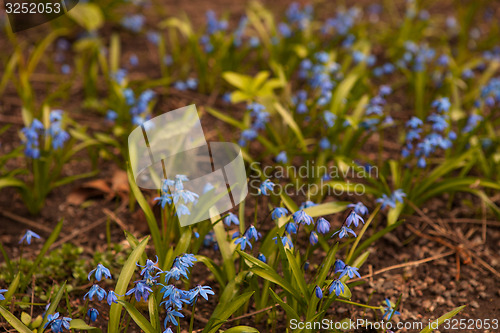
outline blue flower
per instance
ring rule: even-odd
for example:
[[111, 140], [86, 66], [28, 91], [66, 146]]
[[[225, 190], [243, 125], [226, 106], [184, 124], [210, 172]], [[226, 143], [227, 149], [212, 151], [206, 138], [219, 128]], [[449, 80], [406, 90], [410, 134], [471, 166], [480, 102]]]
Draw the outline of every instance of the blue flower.
[[9, 290], [5, 289], [0, 289], [0, 300], [5, 300], [5, 299], [4, 295], [1, 295]]
[[406, 123], [406, 125], [407, 127], [414, 128], [414, 129], [419, 127], [423, 125], [423, 121], [420, 119], [414, 116]]
[[338, 259], [337, 258], [334, 264], [334, 273], [342, 272], [344, 269], [346, 265], [345, 264], [342, 260]]
[[235, 242], [236, 245], [240, 244], [240, 247], [241, 251], [245, 250], [245, 249], [247, 245], [252, 249], [252, 244], [250, 243], [250, 239], [245, 236], [242, 237], [238, 238], [237, 238]]
[[[288, 235], [284, 235], [286, 236], [279, 237], [281, 241], [283, 246], [287, 246], [287, 245], [291, 248], [293, 248], [293, 244], [291, 239]], [[273, 239], [273, 241], [274, 239], [276, 244], [278, 240], [278, 237], [274, 237]]]
[[273, 183], [268, 179], [266, 179], [263, 183], [261, 183], [260, 187], [260, 191], [263, 195], [267, 196], [268, 194], [269, 196], [268, 191], [273, 191], [275, 184]]
[[253, 237], [254, 238], [256, 242], [259, 238], [259, 234], [256, 228], [252, 225], [246, 230], [245, 235], [250, 241]]
[[319, 144], [320, 148], [324, 150], [328, 149], [329, 147], [330, 149], [331, 144], [328, 139], [329, 138], [324, 137], [320, 140]]
[[345, 237], [347, 238], [349, 237], [349, 233], [356, 237], [356, 233], [352, 230], [349, 228], [345, 226], [342, 226], [339, 230], [332, 235], [332, 237], [336, 235], [337, 234], [339, 234], [339, 237], [340, 239]]
[[237, 216], [234, 214], [230, 212], [224, 219], [224, 223], [229, 227], [231, 224], [232, 223], [239, 226], [240, 222]]
[[301, 210], [311, 207], [318, 205], [313, 202], [308, 200], [304, 202], [300, 205], [299, 210]]
[[107, 278], [110, 279], [112, 278], [109, 269], [102, 265], [103, 264], [98, 264], [96, 268], [91, 271], [88, 275], [88, 280], [90, 281], [91, 276], [95, 271], [95, 277], [97, 281], [101, 281], [101, 279], [103, 275]]
[[95, 308], [90, 308], [87, 313], [87, 316], [89, 316], [91, 322], [95, 322], [96, 321], [97, 317], [99, 314], [98, 310], [94, 309]]
[[317, 220], [316, 225], [316, 229], [319, 233], [324, 234], [328, 233], [330, 230], [330, 224], [327, 220], [322, 217], [321, 217]]
[[173, 325], [178, 326], [177, 318], [175, 317], [179, 317], [183, 318], [184, 316], [183, 314], [171, 308], [167, 308], [167, 312], [166, 317], [164, 323], [165, 328], [170, 321]]
[[312, 231], [309, 238], [310, 244], [313, 245], [317, 244], [318, 240], [318, 234], [314, 231]]
[[176, 215], [180, 217], [181, 216], [186, 215], [190, 215], [190, 212], [188, 208], [183, 204], [180, 204], [176, 205]]
[[115, 291], [110, 290], [107, 295], [107, 299], [106, 299], [109, 306], [113, 305], [111, 304], [113, 303], [117, 303], [118, 298], [116, 297], [118, 296], [122, 297], [124, 295], [119, 295], [114, 292]]
[[257, 258], [258, 259], [261, 261], [265, 263], [267, 262], [267, 260], [264, 254], [260, 253], [259, 254]]
[[274, 209], [272, 213], [272, 219], [275, 220], [282, 217], [287, 215], [288, 214], [288, 210], [286, 208], [278, 207]]
[[132, 54], [129, 58], [129, 62], [131, 66], [135, 66], [134, 67], [138, 65], [139, 61], [138, 57], [136, 56], [138, 55]]
[[288, 162], [288, 158], [286, 153], [285, 151], [281, 151], [275, 158], [276, 162], [285, 164], [286, 163]]
[[97, 295], [98, 300], [101, 301], [106, 297], [106, 291], [98, 285], [94, 284], [86, 294], [85, 294], [83, 299], [85, 300], [87, 295], [92, 302], [94, 296]]
[[161, 191], [163, 192], [162, 193], [160, 197], [158, 197], [154, 198], [154, 201], [158, 201], [162, 208], [163, 209], [165, 208], [166, 204], [171, 204], [172, 202], [172, 196], [170, 193]]
[[190, 290], [191, 296], [191, 301], [197, 299], [198, 295], [200, 295], [206, 300], [208, 300], [208, 295], [214, 295], [214, 292], [212, 291], [210, 286], [204, 286], [198, 285], [198, 286]]
[[396, 311], [393, 306], [389, 299], [386, 298], [385, 301], [386, 305], [384, 307], [385, 312], [382, 318], [383, 319], [385, 319], [387, 317], [388, 320], [394, 316], [395, 315], [400, 315], [400, 312]]
[[322, 299], [323, 297], [323, 293], [320, 287], [316, 285], [315, 290], [315, 294], [318, 299]]
[[393, 208], [395, 208], [396, 204], [394, 200], [393, 199], [388, 197], [386, 194], [382, 194], [382, 197], [377, 199], [376, 200], [377, 203], [381, 203], [381, 209], [383, 209], [387, 206], [389, 206]]
[[335, 295], [337, 296], [341, 295], [345, 291], [343, 283], [338, 279], [332, 282], [329, 288], [329, 293], [332, 294], [335, 290]]
[[404, 199], [402, 198], [406, 197], [406, 195], [403, 191], [402, 189], [398, 189], [392, 193], [392, 198], [394, 202], [398, 201], [402, 203], [404, 202]]
[[151, 261], [153, 260], [147, 259], [146, 263], [143, 267], [137, 263], [135, 264], [138, 266], [142, 268], [143, 268], [140, 273], [140, 275], [145, 277], [147, 279], [154, 279], [156, 274], [156, 271], [163, 272], [160, 268], [156, 266], [158, 263], [158, 258], [156, 255], [156, 262]]
[[357, 227], [358, 227], [359, 222], [361, 222], [364, 224], [364, 219], [353, 210], [350, 213], [346, 219], [346, 224], [348, 228], [352, 224], [356, 225], [354, 226]]
[[353, 208], [355, 213], [359, 215], [366, 215], [369, 213], [367, 207], [361, 202], [359, 202], [355, 204], [350, 204], [346, 207]]
[[145, 280], [134, 281], [135, 285], [135, 287], [134, 287], [126, 293], [127, 296], [133, 294], [135, 295], [136, 302], [140, 302], [141, 296], [146, 302], [148, 299], [149, 293], [154, 292], [146, 282]]
[[311, 225], [309, 224], [313, 223], [313, 218], [306, 213], [305, 212], [304, 210], [300, 209], [292, 215], [292, 217], [295, 223], [300, 224]]
[[431, 106], [436, 108], [437, 110], [441, 112], [445, 112], [449, 111], [451, 104], [448, 97], [443, 97], [432, 102]]
[[39, 239], [40, 239], [40, 236], [34, 232], [30, 230], [27, 230], [25, 234], [22, 237], [19, 242], [20, 245], [23, 241], [26, 241], [27, 244], [30, 245], [33, 237]]
[[50, 327], [53, 333], [59, 333], [63, 332], [63, 328], [64, 329], [70, 330], [70, 324], [69, 322], [73, 319], [66, 317], [62, 317], [64, 318], [59, 319], [59, 313], [57, 312], [54, 314], [49, 314], [47, 317], [47, 321], [44, 326], [44, 328], [47, 328], [50, 324]]
[[341, 272], [339, 279], [348, 274], [349, 278], [353, 278], [355, 275], [359, 277], [361, 277], [359, 273], [358, 272], [358, 268], [346, 265], [345, 266]]
[[114, 111], [112, 110], [108, 110], [106, 114], [106, 119], [112, 122], [113, 122], [118, 118], [118, 114]]
[[298, 228], [296, 223], [291, 221], [292, 222], [288, 222], [285, 226], [286, 233], [293, 234], [297, 233]]
[[121, 24], [124, 28], [133, 32], [137, 33], [141, 31], [145, 20], [145, 17], [142, 15], [136, 14], [138, 15], [134, 15], [123, 17], [121, 23]]

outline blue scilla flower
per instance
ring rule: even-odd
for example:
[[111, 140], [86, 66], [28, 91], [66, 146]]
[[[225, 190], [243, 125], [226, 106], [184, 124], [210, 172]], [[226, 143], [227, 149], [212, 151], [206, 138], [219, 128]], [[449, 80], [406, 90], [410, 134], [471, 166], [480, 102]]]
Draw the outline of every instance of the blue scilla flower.
[[154, 279], [155, 276], [157, 271], [161, 273], [163, 271], [157, 266], [158, 262], [158, 256], [156, 256], [156, 262], [151, 261], [153, 260], [147, 259], [146, 263], [143, 267], [137, 263], [135, 264], [139, 267], [143, 268], [140, 273], [140, 275], [145, 277], [147, 279]]
[[355, 237], [356, 237], [356, 233], [351, 229], [345, 226], [342, 226], [341, 228], [332, 235], [332, 237], [338, 234], [340, 239], [344, 238], [344, 237], [348, 238], [349, 236], [349, 234], [351, 234]]
[[86, 294], [85, 294], [83, 299], [85, 300], [87, 296], [92, 302], [94, 296], [97, 296], [97, 298], [100, 302], [101, 301], [106, 297], [106, 291], [98, 285], [94, 284]]
[[355, 213], [359, 215], [366, 215], [369, 213], [367, 207], [361, 202], [359, 202], [355, 204], [350, 204], [346, 207], [353, 208]]
[[147, 40], [151, 43], [157, 45], [158, 45], [160, 39], [160, 35], [158, 32], [154, 31], [148, 31], [146, 34]]
[[44, 328], [50, 327], [53, 333], [61, 333], [65, 329], [69, 331], [70, 329], [70, 322], [72, 319], [68, 317], [63, 317], [59, 320], [59, 313], [57, 312], [53, 314], [49, 314], [47, 317], [47, 321], [44, 326]]
[[5, 300], [5, 296], [3, 295], [1, 295], [9, 290], [6, 289], [0, 289], [0, 301], [3, 300]]
[[265, 196], [269, 195], [268, 191], [272, 192], [275, 185], [276, 184], [272, 183], [269, 179], [267, 179], [262, 182], [259, 189], [261, 194], [265, 195]]
[[135, 298], [137, 302], [141, 302], [140, 301], [142, 297], [146, 302], [148, 300], [149, 294], [153, 292], [153, 291], [150, 287], [150, 285], [146, 283], [146, 280], [138, 280], [140, 281], [135, 281], [135, 286], [126, 293], [127, 296], [133, 294], [134, 294]]
[[335, 125], [335, 121], [337, 118], [337, 116], [331, 112], [330, 111], [326, 111], [323, 113], [324, 119], [326, 123], [329, 128], [333, 127]]
[[188, 278], [187, 271], [185, 268], [179, 267], [174, 265], [169, 271], [165, 271], [165, 283], [167, 283], [172, 279], [176, 280], [177, 282], [183, 275], [186, 279]]
[[317, 204], [311, 201], [308, 200], [304, 202], [300, 205], [299, 210], [301, 210], [311, 207], [316, 206]]
[[295, 223], [309, 225], [313, 223], [313, 218], [304, 211], [305, 210], [300, 209], [292, 215], [292, 217]]
[[309, 240], [311, 245], [314, 245], [318, 243], [318, 234], [314, 231], [313, 230], [310, 234]]
[[131, 56], [130, 54], [129, 61], [130, 65], [135, 67], [136, 66], [139, 64], [139, 60], [137, 56], [138, 55], [133, 54]]
[[61, 67], [61, 73], [65, 75], [67, 75], [71, 73], [71, 66], [67, 64], [63, 64]]
[[428, 120], [432, 122], [432, 128], [434, 131], [443, 132], [448, 126], [447, 117], [442, 115], [437, 114], [433, 114], [426, 118]]
[[327, 220], [322, 217], [321, 217], [317, 220], [316, 225], [316, 230], [321, 234], [325, 234], [329, 232], [330, 230], [330, 224]]
[[113, 110], [108, 110], [106, 114], [106, 119], [112, 122], [113, 122], [118, 118], [118, 114]]
[[32, 241], [32, 238], [35, 238], [40, 239], [40, 236], [34, 232], [30, 230], [27, 230], [25, 234], [22, 237], [19, 242], [19, 244], [23, 243], [25, 240], [27, 244], [30, 245]]
[[255, 226], [251, 225], [247, 230], [245, 233], [245, 235], [250, 241], [253, 237], [254, 238], [256, 242], [258, 240], [260, 236]]
[[292, 234], [296, 234], [298, 230], [297, 225], [296, 223], [291, 221], [292, 222], [288, 222], [285, 226], [285, 229], [287, 233]]
[[362, 222], [364, 225], [364, 221], [363, 218], [359, 215], [353, 210], [352, 210], [346, 219], [346, 223], [347, 227], [350, 227], [351, 224], [354, 224], [355, 227], [358, 227], [359, 222]]
[[408, 130], [407, 134], [406, 135], [406, 141], [412, 141], [418, 139], [420, 139], [420, 134], [422, 131], [422, 129], [420, 128], [415, 128], [417, 129], [412, 129]]
[[187, 206], [183, 204], [177, 204], [176, 207], [176, 214], [179, 218], [180, 217], [184, 215], [189, 215], [191, 214]]
[[463, 130], [463, 132], [468, 133], [474, 130], [483, 119], [483, 117], [479, 115], [473, 114], [471, 115], [470, 115], [467, 121], [467, 123]]
[[181, 310], [184, 304], [189, 304], [191, 301], [191, 293], [177, 288], [172, 285], [167, 285], [169, 286], [165, 286], [160, 290], [163, 294], [163, 299], [167, 299], [159, 304], [165, 304], [165, 308], [172, 307]]
[[[285, 235], [281, 237], [279, 237], [284, 247], [288, 246], [289, 248], [293, 248], [293, 243], [291, 237], [287, 236], [289, 235]], [[274, 237], [273, 239], [273, 241], [274, 239], [276, 244], [278, 240], [278, 237]]]
[[260, 253], [259, 254], [257, 258], [259, 260], [265, 263], [267, 262], [267, 260], [264, 254]]
[[387, 206], [392, 207], [390, 208], [395, 208], [396, 204], [394, 200], [386, 195], [387, 194], [382, 194], [382, 197], [377, 199], [376, 200], [377, 203], [381, 203], [381, 209], [383, 209]]
[[334, 273], [338, 273], [343, 271], [346, 265], [345, 264], [342, 260], [338, 259], [337, 258], [334, 264]]
[[112, 279], [111, 274], [108, 268], [99, 263], [95, 269], [91, 270], [89, 274], [88, 275], [88, 279], [90, 282], [92, 274], [95, 274], [95, 278], [97, 281], [101, 281], [103, 274], [105, 278]]
[[272, 219], [275, 220], [279, 218], [287, 215], [288, 214], [288, 210], [286, 208], [278, 207], [274, 209], [272, 213]]
[[246, 142], [254, 140], [256, 137], [257, 139], [258, 134], [256, 130], [252, 128], [250, 128], [242, 131], [240, 140], [239, 141], [239, 145], [241, 146], [245, 146], [246, 144]]
[[278, 25], [278, 31], [284, 38], [288, 38], [292, 35], [292, 31], [288, 24], [284, 23], [285, 22], [280, 22]]
[[171, 194], [166, 192], [162, 192], [161, 196], [159, 197], [154, 198], [154, 201], [158, 201], [162, 208], [163, 209], [165, 208], [166, 204], [171, 204], [172, 202], [172, 196]]
[[425, 168], [427, 164], [425, 157], [421, 156], [423, 157], [420, 157], [417, 161], [417, 166], [420, 168]]
[[331, 144], [329, 140], [327, 139], [329, 138], [324, 137], [320, 140], [319, 145], [319, 147], [324, 150], [329, 149], [331, 146]]
[[251, 248], [249, 249], [252, 249], [252, 243], [251, 245], [250, 240], [247, 236], [243, 236], [236, 239], [235, 244], [238, 245], [239, 243], [241, 251], [244, 251], [247, 246]]
[[94, 309], [95, 308], [90, 308], [87, 312], [87, 316], [88, 316], [91, 322], [95, 322], [99, 314], [98, 310]]
[[39, 140], [40, 134], [44, 133], [44, 127], [42, 123], [38, 119], [34, 119], [29, 127], [24, 127], [21, 131], [24, 136], [23, 143], [25, 146], [24, 152], [27, 157], [31, 158], [36, 159], [40, 158]]
[[344, 293], [345, 289], [343, 283], [338, 279], [332, 282], [329, 288], [329, 293], [332, 294], [335, 292], [335, 295], [338, 296]]
[[384, 308], [385, 312], [382, 318], [383, 319], [387, 318], [388, 319], [392, 318], [395, 315], [400, 315], [400, 312], [396, 311], [393, 304], [391, 303], [389, 299], [386, 298]]
[[114, 292], [115, 291], [109, 290], [111, 291], [108, 291], [106, 300], [109, 306], [111, 306], [113, 302], [114, 303], [118, 303], [117, 300], [118, 300], [117, 296], [123, 297], [122, 296], [124, 295], [119, 295]]
[[232, 223], [239, 226], [240, 222], [237, 216], [234, 214], [230, 212], [224, 219], [224, 223], [229, 227], [231, 224]]
[[348, 274], [349, 278], [353, 278], [355, 275], [359, 277], [361, 277], [359, 273], [358, 272], [358, 268], [347, 265], [345, 265], [345, 266], [341, 272], [339, 278], [339, 279]]
[[199, 295], [200, 295], [206, 300], [208, 300], [208, 295], [214, 295], [214, 293], [211, 288], [210, 286], [204, 286], [198, 285], [198, 286], [190, 290], [191, 296], [191, 301], [196, 300]]
[[169, 322], [176, 326], [178, 326], [178, 323], [177, 318], [183, 318], [184, 316], [183, 314], [171, 308], [167, 308], [165, 321], [164, 322], [164, 326], [166, 327]]
[[124, 69], [118, 69], [117, 71], [111, 74], [111, 78], [117, 83], [121, 85], [123, 84], [125, 80], [127, 75], [127, 71]]
[[211, 35], [219, 31], [223, 31], [227, 29], [228, 25], [228, 22], [224, 20], [218, 20], [214, 11], [210, 10], [208, 10], [205, 15], [206, 15], [207, 23], [207, 33]]
[[442, 112], [446, 112], [450, 110], [451, 104], [448, 97], [442, 97], [444, 98], [440, 98], [432, 102], [431, 106], [435, 108], [439, 111]]
[[318, 299], [322, 299], [323, 298], [323, 294], [322, 289], [318, 286], [316, 284], [315, 290], [315, 294]]
[[275, 158], [276, 162], [286, 164], [288, 162], [288, 158], [286, 153], [285, 151], [281, 151]]
[[419, 127], [423, 125], [423, 121], [420, 119], [414, 116], [406, 123], [406, 125], [407, 127], [414, 128], [414, 129]]
[[406, 195], [403, 191], [402, 189], [397, 189], [392, 193], [392, 197], [395, 203], [396, 202], [398, 201], [402, 203], [404, 202], [404, 199], [402, 198], [406, 197]]
[[145, 21], [145, 17], [143, 15], [135, 14], [137, 15], [132, 15], [123, 17], [121, 23], [122, 26], [129, 31], [137, 33], [141, 31]]

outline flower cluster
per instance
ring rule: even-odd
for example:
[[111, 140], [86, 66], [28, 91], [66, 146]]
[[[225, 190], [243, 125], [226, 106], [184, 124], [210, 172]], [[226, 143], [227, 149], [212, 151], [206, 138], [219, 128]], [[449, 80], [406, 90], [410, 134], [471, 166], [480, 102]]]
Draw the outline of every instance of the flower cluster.
[[312, 20], [313, 14], [313, 7], [310, 5], [305, 5], [302, 11], [299, 3], [295, 2], [290, 5], [286, 11], [286, 22], [280, 22], [278, 25], [278, 31], [283, 38], [288, 38], [292, 36], [295, 29], [302, 31], [308, 28]]
[[431, 130], [425, 137], [421, 138], [421, 134], [423, 130], [423, 121], [415, 116], [410, 119], [406, 124], [408, 131], [406, 135], [406, 144], [402, 151], [402, 156], [406, 158], [411, 155], [412, 150], [417, 159], [417, 167], [424, 168], [427, 164], [426, 159], [439, 148], [446, 150], [452, 147], [452, 141], [456, 139], [456, 133], [450, 130], [449, 118], [448, 114], [451, 104], [448, 98], [444, 97], [433, 101], [432, 106], [437, 110], [427, 117]]
[[50, 112], [49, 119], [50, 123], [48, 129], [37, 119], [33, 120], [30, 126], [24, 127], [21, 131], [23, 135], [23, 139], [22, 141], [25, 146], [24, 152], [27, 157], [35, 159], [39, 159], [41, 155], [40, 147], [43, 147], [42, 139], [50, 139], [52, 149], [55, 150], [61, 149], [70, 137], [66, 131], [62, 129], [62, 110], [54, 110]]
[[139, 14], [135, 14], [135, 15], [126, 16], [122, 18], [121, 23], [122, 27], [123, 27], [128, 30], [135, 33], [139, 33], [142, 29], [145, 21], [145, 17], [144, 16]]
[[409, 65], [411, 65], [412, 70], [416, 72], [420, 72], [424, 70], [427, 64], [431, 62], [435, 57], [435, 50], [429, 47], [425, 44], [418, 44], [411, 41], [406, 41], [404, 47], [405, 45], [405, 51], [401, 59], [397, 60], [397, 66], [401, 68], [408, 68]]
[[[133, 125], [139, 126], [151, 118], [150, 111], [150, 104], [156, 94], [153, 91], [148, 89], [144, 91], [137, 97], [135, 93], [131, 88], [126, 88], [127, 71], [124, 69], [120, 69], [111, 75], [112, 80], [119, 85], [119, 97], [125, 101], [125, 108], [128, 115], [125, 115]], [[108, 121], [115, 122], [119, 117], [119, 113], [115, 110], [111, 109], [107, 111], [106, 118]]]
[[174, 180], [168, 179], [164, 179], [162, 184], [161, 191], [161, 196], [154, 199], [154, 200], [159, 202], [163, 210], [167, 203], [170, 204], [174, 203], [176, 208], [177, 216], [190, 215], [190, 211], [187, 205], [191, 203], [194, 205], [196, 204], [199, 197], [199, 195], [195, 193], [185, 189], [183, 183], [190, 180], [184, 175], [176, 175]]
[[403, 203], [404, 199], [402, 198], [406, 197], [406, 195], [403, 191], [402, 189], [396, 189], [398, 190], [394, 191], [390, 197], [385, 194], [383, 194], [381, 198], [376, 199], [376, 203], [381, 203], [381, 209], [386, 209], [384, 208], [388, 206], [395, 209], [397, 202]]
[[[117, 303], [118, 297], [124, 295], [118, 295], [112, 290], [107, 291], [102, 288], [98, 284], [94, 283], [91, 287], [89, 291], [85, 294], [83, 299], [86, 300], [88, 296], [88, 301], [93, 301], [95, 297], [99, 302], [105, 299], [110, 307], [113, 303]], [[99, 263], [96, 268], [90, 271], [88, 275], [88, 280], [92, 282], [92, 276], [94, 276], [94, 281], [99, 282], [104, 278], [108, 279], [112, 278], [110, 270], [103, 265]], [[87, 315], [92, 322], [96, 321], [99, 314], [97, 309], [90, 307], [87, 312]]]
[[214, 49], [214, 47], [211, 40], [211, 36], [218, 32], [227, 30], [228, 26], [228, 22], [225, 20], [218, 20], [216, 15], [214, 11], [210, 10], [206, 12], [206, 21], [207, 19], [206, 28], [206, 34], [200, 38], [200, 43], [203, 47], [206, 53], [211, 53]]
[[247, 105], [247, 110], [249, 110], [252, 118], [252, 123], [250, 128], [243, 130], [239, 142], [239, 146], [246, 146], [247, 142], [255, 139], [258, 135], [258, 131], [264, 129], [269, 120], [269, 114], [266, 109], [262, 104], [256, 103], [251, 103]]

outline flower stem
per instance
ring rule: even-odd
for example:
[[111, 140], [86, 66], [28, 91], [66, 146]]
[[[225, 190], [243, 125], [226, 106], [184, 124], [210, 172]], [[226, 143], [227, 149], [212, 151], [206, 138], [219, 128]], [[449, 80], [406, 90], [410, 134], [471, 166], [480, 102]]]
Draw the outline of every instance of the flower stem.
[[195, 299], [193, 303], [192, 311], [190, 320], [189, 331], [191, 333], [193, 332], [194, 321], [195, 311], [196, 303], [197, 299]]

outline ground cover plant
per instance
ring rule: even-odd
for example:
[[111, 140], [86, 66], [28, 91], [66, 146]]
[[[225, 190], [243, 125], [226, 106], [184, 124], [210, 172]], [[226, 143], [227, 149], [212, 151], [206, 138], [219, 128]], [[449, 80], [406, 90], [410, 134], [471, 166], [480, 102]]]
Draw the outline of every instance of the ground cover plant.
[[[243, 2], [226, 6], [226, 2], [179, 4], [161, 0], [141, 1], [82, 1], [65, 15], [36, 28], [14, 33], [6, 16], [0, 16], [2, 27], [0, 61], [0, 266], [0, 327], [10, 332], [318, 332], [426, 332], [451, 330], [498, 331], [500, 307], [500, 229], [500, 69], [499, 28], [500, 6], [494, 2], [366, 1], [350, 6], [321, 2]], [[206, 203], [203, 194], [216, 195], [210, 187], [197, 194], [189, 190], [190, 177], [180, 173], [158, 180], [158, 190], [141, 189], [136, 183], [128, 137], [137, 126], [147, 133], [155, 116], [196, 103], [207, 141], [231, 141], [239, 145], [246, 167], [248, 195], [237, 207], [195, 224], [180, 226], [180, 218]]]

